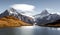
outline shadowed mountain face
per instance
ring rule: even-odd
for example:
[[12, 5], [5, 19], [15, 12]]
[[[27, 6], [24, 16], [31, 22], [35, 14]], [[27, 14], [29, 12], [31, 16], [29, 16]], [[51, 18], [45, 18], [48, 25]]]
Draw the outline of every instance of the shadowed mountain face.
[[60, 19], [55, 21], [54, 22], [43, 25], [44, 26], [55, 27], [60, 27]]
[[20, 15], [15, 9], [11, 8], [9, 9], [4, 12], [0, 14], [0, 17], [9, 16], [13, 16], [18, 17]]
[[49, 14], [47, 10], [43, 10], [40, 14], [41, 15], [48, 15]]
[[0, 13], [0, 18], [5, 17], [3, 16], [8, 16], [9, 14], [7, 10], [3, 13], [1, 15]]

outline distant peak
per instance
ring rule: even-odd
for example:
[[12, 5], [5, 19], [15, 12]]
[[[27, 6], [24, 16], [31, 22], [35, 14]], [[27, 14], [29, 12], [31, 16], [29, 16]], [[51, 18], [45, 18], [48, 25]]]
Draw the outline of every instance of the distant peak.
[[43, 14], [49, 14], [47, 10], [44, 10], [40, 13]]

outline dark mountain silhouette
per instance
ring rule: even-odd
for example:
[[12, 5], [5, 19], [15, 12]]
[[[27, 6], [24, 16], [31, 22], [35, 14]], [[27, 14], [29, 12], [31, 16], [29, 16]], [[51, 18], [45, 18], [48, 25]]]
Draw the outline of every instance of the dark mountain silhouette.
[[60, 19], [58, 20], [57, 20], [51, 23], [46, 24], [43, 26], [55, 27], [60, 27]]

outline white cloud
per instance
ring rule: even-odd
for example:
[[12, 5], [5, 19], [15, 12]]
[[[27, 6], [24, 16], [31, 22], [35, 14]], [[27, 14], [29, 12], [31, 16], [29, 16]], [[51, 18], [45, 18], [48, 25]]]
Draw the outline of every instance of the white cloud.
[[36, 12], [34, 12], [35, 6], [27, 4], [15, 4], [11, 6], [13, 8], [19, 11], [18, 12], [21, 12], [18, 10], [20, 10], [24, 13], [21, 14], [31, 17], [35, 14], [32, 14]]
[[35, 8], [35, 6], [27, 4], [15, 4], [11, 6], [12, 8], [23, 11], [33, 11]]

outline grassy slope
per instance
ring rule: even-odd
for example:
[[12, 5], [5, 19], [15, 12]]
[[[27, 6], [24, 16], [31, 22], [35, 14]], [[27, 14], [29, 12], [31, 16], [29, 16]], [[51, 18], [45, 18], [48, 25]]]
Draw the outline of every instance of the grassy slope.
[[7, 16], [7, 17], [0, 18], [0, 27], [15, 27], [26, 26], [30, 26], [31, 24], [26, 23], [16, 18], [11, 16]]

